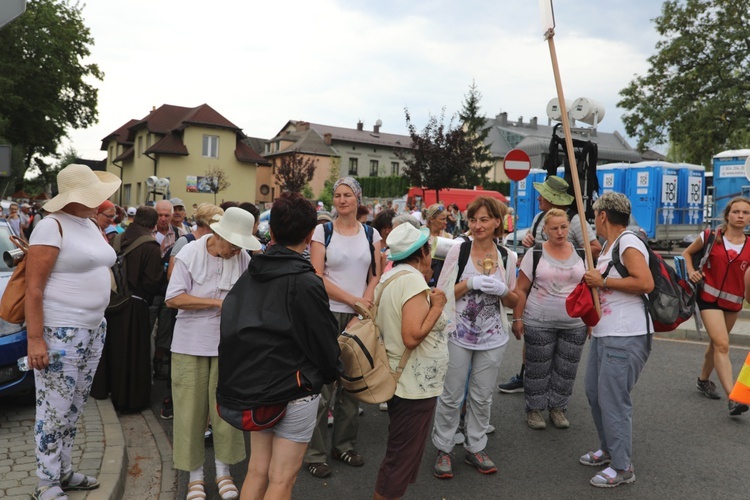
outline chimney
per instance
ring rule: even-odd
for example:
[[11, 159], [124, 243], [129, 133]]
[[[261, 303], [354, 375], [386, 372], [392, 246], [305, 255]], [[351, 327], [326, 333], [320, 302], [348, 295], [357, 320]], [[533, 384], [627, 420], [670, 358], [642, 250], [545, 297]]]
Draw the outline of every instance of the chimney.
[[381, 124], [380, 123], [376, 123], [374, 126], [373, 131], [374, 133], [378, 134], [380, 131]]
[[535, 129], [537, 129], [537, 117], [535, 116], [531, 118], [530, 123], [530, 128]]
[[363, 131], [363, 123], [360, 119], [357, 124], [357, 131]]
[[496, 121], [500, 123], [498, 124], [501, 126], [507, 126], [507, 112], [502, 112], [497, 115], [496, 116]]
[[330, 146], [332, 143], [332, 134], [330, 133], [325, 133], [323, 139], [324, 137], [324, 142], [325, 144]]
[[524, 124], [523, 123], [523, 116], [519, 116], [517, 124], [520, 125]]
[[310, 123], [308, 122], [302, 121], [297, 124], [297, 132], [303, 132], [308, 131], [310, 127]]

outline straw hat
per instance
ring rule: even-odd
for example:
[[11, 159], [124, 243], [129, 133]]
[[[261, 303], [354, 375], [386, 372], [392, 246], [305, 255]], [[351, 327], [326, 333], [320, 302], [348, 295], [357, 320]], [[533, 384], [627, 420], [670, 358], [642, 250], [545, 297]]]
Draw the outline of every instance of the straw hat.
[[211, 229], [222, 238], [228, 241], [235, 246], [254, 251], [262, 249], [262, 247], [259, 241], [252, 234], [255, 222], [254, 216], [245, 210], [237, 207], [230, 207], [225, 211], [223, 216], [217, 214], [212, 219], [218, 221], [209, 225]]
[[70, 203], [78, 203], [90, 208], [96, 208], [118, 190], [122, 181], [112, 173], [100, 171], [92, 171], [88, 166], [77, 164], [70, 164], [57, 174], [57, 182], [59, 194], [48, 201], [44, 206], [45, 211], [49, 213], [58, 211]]
[[403, 260], [411, 255], [424, 245], [428, 239], [430, 232], [428, 228], [417, 229], [410, 224], [402, 224], [391, 231], [387, 238], [387, 243], [391, 253], [388, 257], [388, 260], [395, 261]]
[[574, 202], [574, 197], [567, 193], [569, 187], [568, 183], [563, 178], [555, 176], [550, 176], [543, 183], [535, 182], [533, 184], [535, 189], [539, 192], [542, 197], [554, 205], [561, 206], [567, 206]]

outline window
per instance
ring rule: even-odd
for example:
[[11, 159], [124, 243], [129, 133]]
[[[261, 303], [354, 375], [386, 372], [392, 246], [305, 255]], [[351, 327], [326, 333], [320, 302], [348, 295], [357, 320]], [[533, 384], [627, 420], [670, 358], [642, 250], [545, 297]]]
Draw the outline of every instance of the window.
[[203, 135], [202, 156], [204, 157], [215, 158], [219, 157], [218, 149], [219, 145], [219, 136], [207, 135]]
[[136, 204], [140, 204], [141, 197], [142, 195], [142, 186], [141, 182], [138, 182], [137, 185], [136, 200]]
[[147, 134], [146, 139], [146, 149], [150, 148], [152, 143], [152, 138], [151, 134]]
[[378, 170], [379, 164], [378, 160], [370, 160], [370, 176], [377, 176], [378, 174]]
[[131, 184], [125, 184], [124, 187], [123, 192], [124, 204], [130, 206], [131, 204]]
[[138, 136], [138, 141], [137, 156], [140, 157], [141, 157], [143, 150], [143, 138], [141, 135], [139, 138]]
[[399, 176], [399, 162], [391, 162], [391, 175]]
[[349, 161], [349, 175], [357, 176], [358, 174], [358, 158], [350, 158]]

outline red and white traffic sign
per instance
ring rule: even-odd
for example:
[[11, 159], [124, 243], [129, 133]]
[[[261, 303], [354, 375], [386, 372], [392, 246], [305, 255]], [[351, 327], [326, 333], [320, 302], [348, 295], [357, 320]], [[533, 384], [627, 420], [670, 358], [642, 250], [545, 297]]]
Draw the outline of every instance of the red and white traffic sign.
[[503, 163], [503, 168], [506, 175], [510, 180], [516, 181], [520, 181], [524, 179], [528, 176], [531, 166], [530, 158], [525, 151], [518, 149], [513, 149], [506, 154]]

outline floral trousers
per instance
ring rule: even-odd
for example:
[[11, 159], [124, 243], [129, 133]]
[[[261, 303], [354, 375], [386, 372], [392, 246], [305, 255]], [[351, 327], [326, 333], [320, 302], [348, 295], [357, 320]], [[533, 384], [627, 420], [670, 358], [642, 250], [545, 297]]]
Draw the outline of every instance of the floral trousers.
[[76, 434], [76, 424], [89, 395], [90, 388], [102, 353], [106, 332], [106, 319], [98, 327], [92, 330], [73, 327], [44, 327], [43, 331], [44, 339], [49, 349], [65, 350], [65, 354], [59, 361], [50, 364], [46, 370], [35, 370], [36, 397], [35, 450], [37, 466], [37, 475], [40, 480], [40, 486], [55, 484], [72, 471], [71, 454]]

